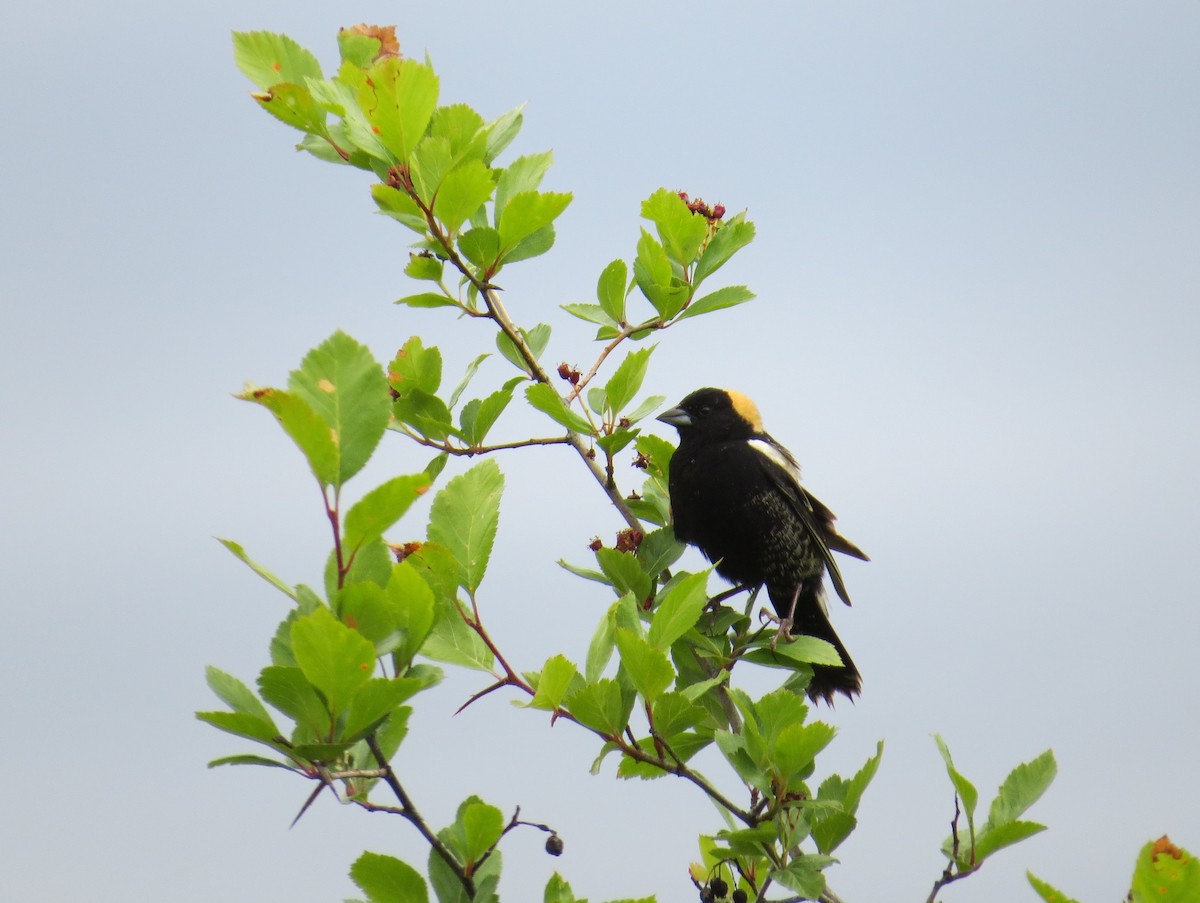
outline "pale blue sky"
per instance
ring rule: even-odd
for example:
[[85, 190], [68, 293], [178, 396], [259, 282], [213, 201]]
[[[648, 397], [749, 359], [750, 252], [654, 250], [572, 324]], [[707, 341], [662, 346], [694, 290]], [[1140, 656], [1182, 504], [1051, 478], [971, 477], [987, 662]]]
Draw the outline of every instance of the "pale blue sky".
[[[362, 849], [424, 857], [409, 827], [320, 801], [292, 831], [287, 825], [310, 788], [279, 773], [204, 769], [206, 760], [245, 748], [191, 718], [215, 703], [202, 682], [208, 662], [252, 680], [285, 605], [209, 537], [232, 536], [289, 580], [316, 582], [327, 531], [301, 458], [263, 412], [230, 398], [245, 380], [278, 384], [311, 346], [341, 327], [386, 356], [414, 332], [442, 345], [452, 373], [491, 343], [479, 326], [398, 308], [407, 233], [373, 213], [365, 177], [292, 152], [293, 134], [257, 109], [231, 59], [230, 29], [284, 30], [332, 64], [338, 25], [396, 22], [404, 50], [433, 57], [446, 101], [467, 101], [489, 117], [528, 102], [515, 153], [555, 149], [548, 187], [575, 192], [554, 254], [506, 272], [506, 299], [518, 320], [556, 325], [548, 359], [588, 362], [590, 333], [555, 305], [589, 299], [602, 266], [634, 251], [640, 200], [662, 184], [750, 213], [760, 238], [722, 274], [757, 291], [756, 303], [682, 326], [656, 353], [647, 385], [674, 400], [703, 383], [738, 387], [758, 400], [769, 430], [801, 459], [808, 483], [874, 561], [845, 567], [856, 607], [833, 614], [865, 677], [862, 700], [824, 715], [842, 731], [822, 767], [849, 773], [885, 738], [884, 764], [829, 881], [848, 903], [924, 899], [943, 863], [938, 851], [954, 804], [930, 734], [940, 731], [987, 801], [1009, 767], [1053, 746], [1061, 777], [1030, 816], [1051, 829], [945, 893], [945, 900], [1028, 901], [1026, 867], [1084, 901], [1122, 898], [1138, 846], [1161, 833], [1200, 853], [1198, 598], [1195, 577], [1200, 447], [1200, 7], [1193, 2], [779, 3], [740, 9], [698, 3], [297, 5], [250, 2], [65, 4], [11, 9], [0, 42], [9, 136], [0, 146], [4, 307], [0, 375], [6, 419], [2, 553], [9, 584], [0, 647], [6, 789], [0, 812], [0, 898], [17, 901], [325, 901], [353, 895], [345, 870]], [[586, 774], [595, 752], [589, 737], [510, 707], [500, 693], [450, 719], [480, 679], [455, 673], [418, 714], [400, 762], [425, 812], [440, 826], [469, 792], [560, 829], [568, 852], [552, 861], [532, 834], [506, 840], [506, 900], [533, 900], [556, 867], [593, 903], [622, 895], [685, 899], [695, 832], [719, 827], [714, 811], [679, 781], [632, 785]], [[618, 525], [568, 452], [551, 449], [500, 459], [509, 481], [494, 574], [482, 600], [498, 638], [525, 669], [560, 650], [579, 660], [607, 599], [552, 565]], [[419, 469], [426, 456], [391, 440], [369, 476]], [[530, 420], [516, 415], [500, 426], [515, 438]], [[423, 528], [419, 512], [397, 538]]]

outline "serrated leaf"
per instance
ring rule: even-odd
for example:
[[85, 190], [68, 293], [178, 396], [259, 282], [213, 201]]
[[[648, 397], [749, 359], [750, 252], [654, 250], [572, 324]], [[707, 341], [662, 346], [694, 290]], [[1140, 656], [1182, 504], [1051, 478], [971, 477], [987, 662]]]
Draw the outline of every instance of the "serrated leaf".
[[289, 390], [303, 398], [328, 426], [337, 454], [337, 485], [344, 483], [364, 466], [385, 432], [390, 416], [390, 401], [386, 379], [380, 366], [366, 347], [341, 331], [337, 332], [306, 355], [299, 369], [289, 376]]
[[586, 322], [615, 327], [619, 326], [600, 305], [583, 303], [570, 303], [559, 306], [566, 312]]
[[784, 887], [794, 892], [804, 899], [819, 900], [825, 889], [825, 879], [821, 870], [834, 862], [831, 857], [820, 855], [798, 855], [783, 869], [771, 869], [770, 877]]
[[703, 251], [693, 273], [693, 285], [697, 286], [723, 265], [739, 250], [751, 242], [755, 236], [755, 228], [752, 223], [745, 221], [744, 214], [739, 214], [731, 219], [720, 224], [716, 232]]
[[529, 704], [532, 707], [552, 711], [558, 708], [569, 691], [575, 689], [580, 677], [574, 664], [559, 654], [548, 659], [538, 678], [535, 695]]
[[233, 540], [218, 538], [220, 543], [257, 574], [273, 586], [294, 600], [299, 601], [296, 592], [278, 577], [249, 557], [242, 546]]
[[778, 731], [771, 754], [771, 760], [779, 772], [781, 780], [786, 783], [796, 776], [806, 777], [811, 771], [816, 755], [831, 742], [836, 732], [831, 726], [820, 722], [808, 724], [789, 723]]
[[753, 299], [755, 295], [745, 286], [736, 285], [723, 287], [692, 302], [678, 315], [677, 320], [682, 320], [714, 311], [738, 305]]
[[490, 671], [494, 663], [494, 656], [478, 634], [467, 626], [457, 608], [457, 603], [448, 599], [439, 599], [437, 603], [437, 617], [420, 651], [423, 656], [442, 662], [481, 671]]
[[546, 253], [554, 246], [556, 235], [553, 225], [547, 225], [504, 250], [502, 258], [505, 265], [536, 257]]
[[357, 145], [386, 163], [408, 160], [418, 142], [424, 136], [437, 102], [438, 79], [431, 68], [415, 60], [390, 57], [380, 60], [370, 67], [356, 86], [358, 103], [371, 127], [367, 135], [353, 134]]
[[626, 315], [625, 301], [629, 284], [628, 267], [622, 259], [615, 259], [603, 270], [598, 280], [597, 289], [597, 296], [600, 306], [614, 324], [624, 324]]
[[455, 827], [460, 843], [457, 850], [469, 864], [476, 862], [497, 843], [503, 831], [504, 819], [499, 809], [483, 802], [477, 798], [471, 797], [460, 806], [456, 820]]
[[598, 625], [589, 644], [585, 666], [585, 679], [590, 684], [596, 683], [610, 660], [615, 647], [615, 604], [606, 613]]
[[281, 83], [273, 86], [265, 92], [252, 95], [254, 99], [262, 109], [287, 125], [306, 133], [324, 137], [328, 134], [325, 127], [326, 115], [325, 109], [318, 105], [308, 88], [303, 85]]
[[336, 485], [339, 479], [339, 451], [330, 427], [305, 399], [298, 394], [274, 388], [248, 389], [236, 397], [240, 399], [254, 402], [270, 410], [285, 431], [303, 453], [312, 473], [323, 486]]
[[1039, 879], [1030, 872], [1026, 871], [1026, 876], [1030, 884], [1045, 903], [1079, 903], [1075, 899], [1068, 897], [1060, 891], [1043, 881]]
[[437, 191], [433, 207], [435, 216], [441, 220], [447, 232], [451, 235], [455, 234], [463, 223], [491, 198], [494, 189], [493, 174], [480, 160], [471, 159], [447, 173]]
[[263, 743], [277, 749], [282, 747], [276, 742], [280, 735], [273, 722], [244, 712], [216, 711], [214, 712], [196, 712], [197, 719], [230, 734]]
[[486, 125], [486, 149], [484, 162], [490, 164], [511, 142], [519, 131], [523, 123], [523, 112], [524, 104], [501, 115]]
[[453, 426], [451, 412], [444, 402], [437, 396], [419, 389], [411, 389], [396, 398], [392, 405], [393, 414], [396, 420], [410, 427], [419, 434], [429, 439], [440, 442], [451, 436], [460, 437], [460, 431]]
[[497, 224], [502, 246], [506, 252], [523, 240], [549, 225], [566, 209], [572, 198], [569, 193], [526, 191], [516, 192], [508, 198]]
[[624, 694], [618, 682], [612, 679], [604, 678], [589, 684], [569, 695], [565, 701], [567, 708], [580, 723], [606, 736], [614, 736], [623, 732], [628, 722], [634, 698], [632, 693]]
[[258, 87], [265, 90], [281, 83], [301, 85], [309, 78], [323, 79], [319, 62], [313, 54], [285, 35], [262, 31], [234, 32], [233, 39], [235, 62], [246, 77]]
[[1165, 835], [1157, 840], [1146, 844], [1139, 853], [1132, 881], [1132, 903], [1198, 903], [1200, 899], [1200, 865], [1192, 854], [1176, 846]]
[[383, 183], [373, 183], [370, 188], [372, 197], [383, 214], [394, 219], [418, 234], [423, 235], [427, 232], [428, 226], [424, 214], [414, 201], [403, 191]]
[[551, 151], [521, 156], [515, 160], [501, 172], [497, 181], [494, 217], [498, 225], [509, 199], [518, 193], [536, 190], [553, 161], [553, 155]]
[[404, 702], [422, 689], [420, 681], [414, 678], [371, 678], [356, 692], [350, 704], [345, 723], [341, 730], [341, 738], [347, 742], [354, 742], [362, 738], [385, 718], [391, 714]]
[[773, 650], [769, 647], [769, 641], [743, 655], [743, 659], [768, 666], [781, 667], [789, 667], [793, 663], [840, 666], [844, 664], [833, 645], [820, 638], [796, 634], [788, 642], [779, 642]]
[[299, 668], [271, 665], [261, 671], [258, 680], [259, 691], [262, 697], [269, 704], [316, 735], [325, 736], [330, 730], [332, 722], [328, 708], [316, 689]]
[[568, 408], [563, 400], [552, 387], [544, 383], [534, 383], [526, 388], [526, 398], [534, 408], [546, 414], [558, 424], [572, 431], [587, 435], [593, 432], [589, 422]]
[[948, 747], [940, 735], [935, 734], [934, 738], [940, 753], [945, 763], [948, 775], [962, 804], [963, 809], [967, 817], [971, 840], [975, 837], [974, 814], [978, 799], [978, 793], [975, 787], [963, 776], [954, 767]]
[[1052, 750], [1047, 750], [1036, 758], [1013, 769], [1003, 782], [989, 810], [988, 827], [995, 828], [1017, 819], [1040, 798], [1055, 778], [1057, 769]]
[[657, 346], [650, 347], [630, 352], [610, 377], [604, 388], [610, 411], [615, 415], [620, 413], [629, 404], [640, 389], [647, 370], [650, 356]]
[[688, 575], [672, 583], [662, 594], [649, 629], [647, 638], [650, 643], [659, 649], [666, 650], [696, 624], [707, 603], [707, 581], [709, 570]]
[[[539, 358], [544, 351], [551, 334], [551, 327], [546, 324], [538, 324], [530, 330], [520, 329], [520, 333], [535, 360]], [[514, 342], [502, 332], [497, 331], [496, 336], [496, 345], [501, 354], [515, 366], [527, 374], [532, 375], [528, 364]]]
[[613, 548], [600, 548], [595, 554], [602, 571], [619, 597], [630, 593], [635, 600], [645, 600], [650, 594], [653, 583], [651, 579], [644, 571], [633, 553], [623, 552]]
[[428, 889], [422, 876], [414, 869], [402, 861], [391, 856], [365, 851], [351, 866], [350, 875], [355, 884], [370, 898], [371, 903], [428, 903]]
[[398, 298], [394, 303], [419, 309], [426, 309], [442, 307], [452, 307], [457, 306], [456, 302], [442, 294], [431, 292], [423, 292]]
[[434, 498], [428, 531], [429, 539], [446, 547], [462, 567], [463, 587], [472, 593], [479, 587], [488, 563], [497, 528], [500, 502], [504, 479], [495, 460], [486, 460], [450, 481]]
[[377, 539], [398, 520], [429, 487], [430, 481], [425, 473], [394, 477], [368, 493], [351, 507], [345, 518], [343, 541], [343, 547], [352, 551], [366, 542]]
[[262, 720], [269, 724], [275, 736], [279, 733], [266, 709], [255, 694], [240, 680], [212, 666], [207, 666], [206, 671], [206, 681], [210, 689], [235, 712], [240, 712]]
[[470, 446], [475, 447], [482, 445], [492, 427], [510, 402], [514, 388], [522, 379], [517, 377], [502, 388], [492, 393], [484, 399], [474, 399], [465, 405], [460, 417], [460, 422], [464, 439]]
[[374, 669], [375, 653], [373, 644], [360, 634], [337, 620], [327, 609], [322, 608], [296, 621], [291, 627], [292, 649], [298, 665], [307, 680], [321, 692], [332, 715], [336, 717], [345, 710], [356, 692], [370, 677]]
[[980, 864], [998, 850], [1015, 844], [1045, 830], [1045, 826], [1032, 822], [1015, 820], [993, 827], [986, 827], [976, 839], [974, 850], [975, 864]]
[[652, 703], [665, 692], [675, 678], [675, 671], [665, 653], [661, 650], [651, 645], [634, 631], [619, 627], [616, 631], [616, 643], [620, 653], [621, 661], [635, 688], [647, 701]]
[[460, 235], [458, 239], [458, 246], [463, 255], [468, 261], [486, 271], [492, 267], [500, 255], [500, 235], [495, 229], [488, 227], [476, 227]]
[[642, 203], [641, 216], [655, 223], [661, 241], [669, 257], [682, 267], [689, 266], [695, 258], [701, 245], [708, 236], [709, 227], [706, 217], [692, 212], [677, 193], [661, 187]]
[[387, 377], [391, 387], [402, 395], [415, 389], [431, 394], [436, 393], [441, 385], [443, 364], [440, 350], [435, 346], [425, 347], [419, 336], [411, 336], [389, 364]]
[[[406, 275], [417, 280], [438, 282], [442, 279], [444, 271], [444, 262], [427, 252], [419, 254], [410, 252], [409, 261], [404, 270]], [[441, 296], [445, 301], [450, 302], [445, 296]]]

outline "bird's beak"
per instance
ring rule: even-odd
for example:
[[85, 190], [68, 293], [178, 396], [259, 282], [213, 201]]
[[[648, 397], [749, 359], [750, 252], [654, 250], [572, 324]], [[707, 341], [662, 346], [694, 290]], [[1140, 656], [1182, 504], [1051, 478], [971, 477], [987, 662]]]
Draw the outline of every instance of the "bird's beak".
[[682, 407], [676, 407], [668, 410], [659, 415], [656, 419], [677, 428], [682, 428], [691, 426], [692, 422], [688, 413]]

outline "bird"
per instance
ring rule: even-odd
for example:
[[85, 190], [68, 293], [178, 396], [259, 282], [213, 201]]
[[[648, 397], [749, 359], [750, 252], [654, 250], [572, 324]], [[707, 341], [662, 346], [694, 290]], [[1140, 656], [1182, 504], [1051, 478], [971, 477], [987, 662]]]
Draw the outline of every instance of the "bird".
[[795, 633], [817, 637], [835, 646], [843, 666], [814, 665], [807, 696], [832, 704], [836, 692], [852, 698], [861, 692], [861, 675], [830, 622], [824, 601], [823, 578], [827, 573], [839, 597], [850, 606], [850, 598], [832, 551], [867, 561], [869, 556], [835, 529], [835, 515], [800, 483], [800, 469], [793, 455], [765, 431], [759, 409], [749, 397], [737, 391], [708, 387], [696, 390], [656, 419], [677, 429], [680, 441], [670, 460], [668, 482], [672, 521], [676, 539], [698, 548], [725, 580], [756, 590], [765, 586], [780, 623], [780, 639]]

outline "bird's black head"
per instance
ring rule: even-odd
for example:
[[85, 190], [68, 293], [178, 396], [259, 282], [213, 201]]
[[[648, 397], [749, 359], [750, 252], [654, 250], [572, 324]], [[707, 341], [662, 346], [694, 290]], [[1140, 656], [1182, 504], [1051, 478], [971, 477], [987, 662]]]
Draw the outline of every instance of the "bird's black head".
[[675, 407], [661, 414], [657, 419], [675, 427], [679, 432], [682, 439], [689, 436], [715, 441], [753, 438], [762, 432], [762, 421], [756, 405], [746, 396], [738, 392], [715, 388], [702, 388], [690, 394]]

